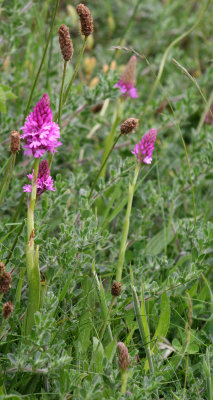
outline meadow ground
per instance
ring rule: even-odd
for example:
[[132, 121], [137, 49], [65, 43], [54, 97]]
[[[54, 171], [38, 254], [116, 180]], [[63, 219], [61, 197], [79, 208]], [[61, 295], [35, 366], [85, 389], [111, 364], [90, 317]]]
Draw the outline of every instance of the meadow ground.
[[0, 399], [56, 399], [93, 400], [106, 399], [161, 400], [213, 400], [212, 360], [213, 318], [212, 266], [213, 262], [213, 178], [212, 167], [213, 103], [212, 32], [213, 9], [211, 1], [159, 0], [91, 0], [79, 6], [76, 1], [61, 0], [0, 0], [0, 133], [0, 204], [0, 292], [1, 300], [0, 357]]

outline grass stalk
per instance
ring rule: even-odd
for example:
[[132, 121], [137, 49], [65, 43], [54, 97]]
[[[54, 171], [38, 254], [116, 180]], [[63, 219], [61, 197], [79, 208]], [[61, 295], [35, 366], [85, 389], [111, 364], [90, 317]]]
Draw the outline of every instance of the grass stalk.
[[91, 197], [93, 192], [99, 177], [100, 177], [102, 171], [106, 164], [106, 163], [114, 148], [119, 139], [122, 135], [121, 133], [120, 133], [115, 140], [108, 153], [106, 156], [106, 157], [102, 163], [102, 164], [96, 176], [93, 184], [89, 195], [89, 200]]
[[119, 256], [116, 273], [116, 281], [121, 281], [123, 268], [125, 257], [126, 248], [130, 222], [130, 218], [135, 187], [140, 169], [140, 163], [137, 163], [135, 169], [134, 176], [132, 184], [129, 184], [129, 188], [128, 201], [125, 219], [122, 232], [120, 249]]
[[64, 62], [63, 73], [61, 85], [60, 96], [59, 104], [58, 117], [58, 123], [60, 127], [61, 124], [61, 120], [62, 108], [63, 92], [65, 79], [66, 73], [67, 61], [65, 60]]
[[78, 58], [76, 66], [74, 71], [67, 88], [63, 97], [62, 105], [64, 105], [66, 102], [67, 98], [69, 94], [69, 92], [76, 77], [78, 73], [82, 59], [84, 52], [84, 51], [86, 47], [87, 38], [85, 35], [83, 42]]
[[[102, 163], [103, 163], [107, 155], [108, 154], [113, 143], [113, 142], [116, 132], [117, 127], [121, 116], [120, 115], [122, 111], [120, 105], [121, 107], [121, 104], [117, 102], [116, 104], [115, 111], [113, 117], [112, 124], [110, 132], [105, 141], [104, 150], [102, 161]], [[105, 177], [106, 167], [106, 163], [100, 174], [100, 177]]]

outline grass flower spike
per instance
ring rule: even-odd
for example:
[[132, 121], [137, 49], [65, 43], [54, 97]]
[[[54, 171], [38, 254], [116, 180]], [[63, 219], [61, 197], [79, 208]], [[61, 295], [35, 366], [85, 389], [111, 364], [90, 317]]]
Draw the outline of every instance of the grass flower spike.
[[[55, 191], [55, 188], [53, 186], [53, 180], [51, 176], [50, 177], [50, 172], [48, 162], [45, 160], [41, 162], [41, 163], [39, 166], [37, 182], [37, 195], [41, 195], [44, 192], [48, 190], [53, 191]], [[30, 193], [32, 189], [32, 185], [30, 184], [23, 186], [23, 190], [24, 192], [28, 192]], [[30, 180], [33, 181], [33, 173], [28, 175], [27, 175]]]
[[58, 31], [59, 43], [60, 43], [61, 51], [63, 58], [65, 61], [69, 61], [72, 59], [73, 51], [73, 45], [70, 36], [69, 28], [64, 24], [63, 24], [59, 27]]
[[36, 105], [30, 115], [26, 118], [24, 126], [21, 128], [23, 132], [21, 138], [25, 140], [25, 145], [22, 147], [25, 149], [24, 153], [28, 156], [33, 155], [34, 158], [41, 158], [47, 150], [53, 154], [57, 150], [55, 149], [63, 143], [58, 141], [60, 135], [60, 130], [59, 125], [53, 122], [53, 118], [52, 111], [50, 107], [50, 101], [48, 95], [44, 94], [40, 101]]
[[134, 54], [130, 59], [121, 77], [121, 78], [115, 86], [116, 88], [120, 88], [121, 91], [124, 96], [128, 96], [132, 98], [136, 98], [138, 97], [137, 90], [135, 86], [136, 82], [136, 57]]
[[146, 133], [143, 137], [139, 144], [136, 144], [134, 151], [131, 152], [136, 156], [136, 157], [138, 161], [142, 163], [143, 162], [147, 164], [151, 164], [152, 160], [152, 153], [154, 149], [154, 145], [156, 140], [157, 131], [156, 129], [152, 129]]
[[86, 36], [86, 37], [92, 34], [94, 30], [93, 21], [93, 19], [90, 10], [83, 4], [78, 4], [76, 7], [77, 12], [80, 18], [81, 27], [81, 31], [82, 35]]
[[138, 119], [134, 118], [129, 118], [123, 122], [120, 127], [121, 134], [127, 134], [131, 132], [134, 133], [134, 132], [138, 125]]
[[10, 135], [10, 149], [12, 154], [16, 154], [20, 149], [20, 136], [19, 132], [15, 131], [12, 131]]

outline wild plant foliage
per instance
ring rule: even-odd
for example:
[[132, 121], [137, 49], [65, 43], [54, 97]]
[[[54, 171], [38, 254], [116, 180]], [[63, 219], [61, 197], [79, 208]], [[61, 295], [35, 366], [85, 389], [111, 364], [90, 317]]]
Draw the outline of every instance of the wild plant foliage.
[[213, 306], [212, 273], [213, 214], [212, 209], [212, 127], [213, 123], [212, 60], [212, 21], [210, 1], [124, 1], [88, 2], [80, 4], [57, 0], [33, 1], [2, 1], [0, 12], [1, 79], [0, 84], [1, 166], [0, 185], [0, 294], [1, 298], [0, 343], [0, 399], [84, 399], [184, 400], [213, 400], [212, 360]]

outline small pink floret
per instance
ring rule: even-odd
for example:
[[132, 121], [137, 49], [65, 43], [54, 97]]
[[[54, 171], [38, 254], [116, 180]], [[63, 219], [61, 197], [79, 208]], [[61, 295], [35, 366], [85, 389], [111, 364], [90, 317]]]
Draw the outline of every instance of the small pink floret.
[[151, 164], [152, 160], [152, 153], [154, 149], [155, 142], [156, 140], [157, 130], [153, 128], [145, 134], [140, 142], [135, 146], [134, 151], [132, 151], [132, 154], [134, 154], [139, 162], [142, 162], [146, 164]]
[[56, 148], [62, 144], [58, 139], [60, 138], [60, 130], [59, 125], [53, 122], [53, 118], [52, 111], [50, 107], [50, 101], [48, 95], [44, 94], [43, 96], [26, 119], [23, 127], [21, 127], [23, 133], [20, 137], [26, 141], [23, 147], [25, 149], [24, 154], [28, 156], [33, 155], [34, 158], [41, 158], [47, 150], [52, 153], [52, 154], [57, 151]]
[[138, 98], [137, 89], [130, 83], [126, 83], [121, 80], [116, 83], [114, 87], [120, 89], [123, 95], [124, 96], [128, 96], [132, 98]]
[[[39, 168], [37, 182], [37, 195], [40, 195], [44, 192], [48, 190], [53, 191], [55, 191], [55, 188], [53, 186], [53, 180], [51, 176], [50, 177], [50, 172], [48, 162], [45, 160], [40, 163]], [[23, 188], [24, 193], [25, 192], [29, 192], [30, 194], [32, 187], [32, 185], [25, 185]], [[27, 175], [30, 180], [33, 181], [33, 178], [34, 170], [32, 174]]]

